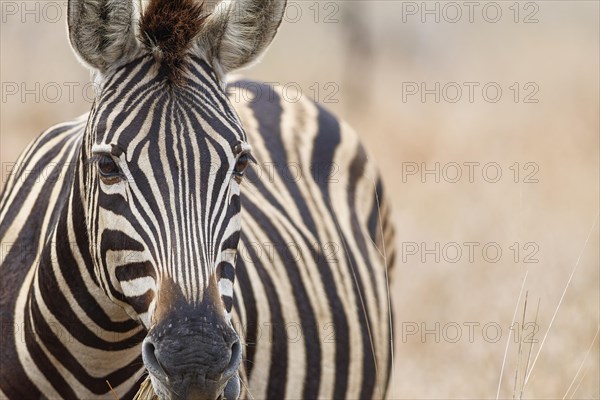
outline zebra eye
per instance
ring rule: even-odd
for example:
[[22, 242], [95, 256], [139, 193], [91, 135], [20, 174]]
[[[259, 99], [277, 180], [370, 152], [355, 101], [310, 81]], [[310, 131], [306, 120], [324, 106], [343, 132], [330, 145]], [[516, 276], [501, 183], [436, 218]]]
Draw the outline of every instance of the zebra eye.
[[97, 164], [100, 177], [104, 183], [108, 184], [112, 184], [117, 183], [121, 180], [121, 172], [117, 164], [110, 155], [101, 155], [98, 159]]
[[250, 160], [248, 153], [243, 153], [238, 156], [234, 169], [234, 175], [239, 176], [237, 177], [242, 177], [245, 171], [246, 170]]

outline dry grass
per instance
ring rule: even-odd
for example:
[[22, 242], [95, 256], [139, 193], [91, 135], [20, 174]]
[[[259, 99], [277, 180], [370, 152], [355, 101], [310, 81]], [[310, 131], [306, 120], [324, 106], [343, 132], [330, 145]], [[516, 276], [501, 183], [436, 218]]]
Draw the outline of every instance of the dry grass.
[[[442, 244], [472, 242], [500, 244], [504, 254], [498, 262], [488, 262], [479, 254], [474, 261], [436, 262], [433, 257], [399, 256], [392, 292], [395, 308], [396, 358], [391, 397], [399, 399], [562, 398], [599, 398], [599, 232], [598, 228], [599, 64], [598, 2], [539, 2], [538, 24], [512, 23], [511, 2], [501, 2], [504, 18], [494, 25], [477, 18], [474, 23], [421, 23], [419, 16], [401, 22], [402, 1], [343, 2], [336, 16], [341, 22], [356, 18], [364, 24], [324, 23], [323, 18], [334, 9], [320, 8], [320, 22], [315, 23], [312, 2], [298, 2], [304, 14], [298, 23], [285, 22], [275, 43], [260, 65], [248, 71], [244, 75], [284, 84], [296, 81], [306, 94], [314, 95], [316, 81], [321, 101], [332, 91], [324, 86], [332, 81], [339, 89], [328, 106], [355, 126], [383, 170], [396, 215], [398, 250], [408, 243]], [[89, 76], [70, 55], [63, 23], [22, 22], [12, 17], [1, 24], [1, 82], [49, 83], [87, 82]], [[13, 162], [26, 144], [45, 127], [87, 111], [90, 105], [79, 91], [74, 100], [38, 101], [10, 96], [2, 105], [0, 123], [1, 162]], [[503, 100], [493, 104], [482, 100], [457, 102], [402, 100], [402, 82], [482, 82], [498, 82], [504, 90]], [[474, 182], [423, 181], [417, 176], [401, 177], [403, 162], [425, 163], [430, 168], [436, 163], [497, 162], [504, 175], [498, 183], [488, 183], [478, 175]], [[538, 103], [513, 102], [512, 83], [519, 82], [521, 101], [527, 81], [536, 83]], [[538, 183], [523, 183], [526, 162], [536, 163]], [[526, 243], [535, 243], [537, 263], [525, 263]], [[525, 321], [537, 321], [533, 344], [522, 342], [534, 331], [522, 329]], [[459, 340], [451, 342], [449, 329], [458, 325], [463, 331]], [[510, 166], [519, 161], [520, 181], [515, 184]], [[421, 336], [422, 328], [434, 330], [438, 322], [439, 342], [433, 333]], [[502, 328], [498, 341], [489, 340], [495, 326]], [[516, 242], [520, 250], [516, 263], [510, 246]], [[418, 326], [418, 334], [409, 335], [408, 328]], [[469, 336], [469, 325], [474, 327], [472, 341]], [[509, 333], [517, 320], [520, 328]], [[523, 302], [528, 292], [527, 314]]]
[[158, 396], [155, 394], [149, 377], [147, 377], [142, 383], [139, 390], [135, 395], [133, 400], [158, 400]]

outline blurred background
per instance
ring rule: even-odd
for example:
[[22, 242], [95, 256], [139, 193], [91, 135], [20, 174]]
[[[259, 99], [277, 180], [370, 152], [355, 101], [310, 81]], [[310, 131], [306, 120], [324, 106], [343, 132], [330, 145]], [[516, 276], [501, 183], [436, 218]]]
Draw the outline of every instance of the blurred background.
[[[599, 3], [595, 1], [544, 1], [530, 2], [290, 1], [279, 33], [262, 62], [241, 74], [277, 85], [298, 88], [353, 124], [382, 171], [394, 211], [397, 234], [397, 266], [391, 290], [395, 307], [396, 355], [390, 397], [395, 399], [566, 398], [589, 399], [600, 397], [599, 370], [599, 33]], [[47, 127], [89, 111], [94, 89], [88, 85], [89, 75], [70, 52], [66, 31], [66, 1], [1, 1], [1, 63], [0, 156], [3, 186], [9, 169], [28, 142]]]

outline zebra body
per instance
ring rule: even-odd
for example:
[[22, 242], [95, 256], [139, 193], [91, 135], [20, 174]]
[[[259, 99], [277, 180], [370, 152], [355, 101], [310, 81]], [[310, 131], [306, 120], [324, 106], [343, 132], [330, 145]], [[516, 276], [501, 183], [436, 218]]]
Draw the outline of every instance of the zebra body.
[[[166, 95], [155, 87], [165, 71], [155, 67], [156, 58], [142, 53], [118, 68], [107, 80], [90, 114], [47, 130], [23, 152], [0, 197], [2, 353], [0, 387], [4, 398], [60, 398], [133, 397], [147, 369], [156, 392], [162, 398], [359, 398], [384, 398], [391, 365], [391, 325], [387, 266], [393, 265], [392, 228], [379, 174], [350, 127], [308, 99], [288, 103], [278, 91], [258, 82], [230, 82], [226, 91], [220, 90], [218, 73], [200, 57], [193, 57], [182, 67], [181, 88]], [[207, 133], [201, 140], [177, 134], [190, 126]], [[244, 169], [245, 143], [250, 145], [257, 165]], [[237, 360], [238, 336], [243, 355]], [[167, 350], [178, 357], [171, 363]], [[190, 364], [192, 372], [177, 369]]]

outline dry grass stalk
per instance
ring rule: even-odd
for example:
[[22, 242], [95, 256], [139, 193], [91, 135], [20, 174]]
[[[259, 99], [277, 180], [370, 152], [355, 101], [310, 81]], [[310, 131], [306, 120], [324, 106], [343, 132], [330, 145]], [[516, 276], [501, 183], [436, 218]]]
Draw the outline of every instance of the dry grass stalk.
[[148, 375], [145, 380], [141, 383], [140, 387], [133, 400], [159, 400], [158, 396], [155, 393], [152, 386], [151, 381]]

